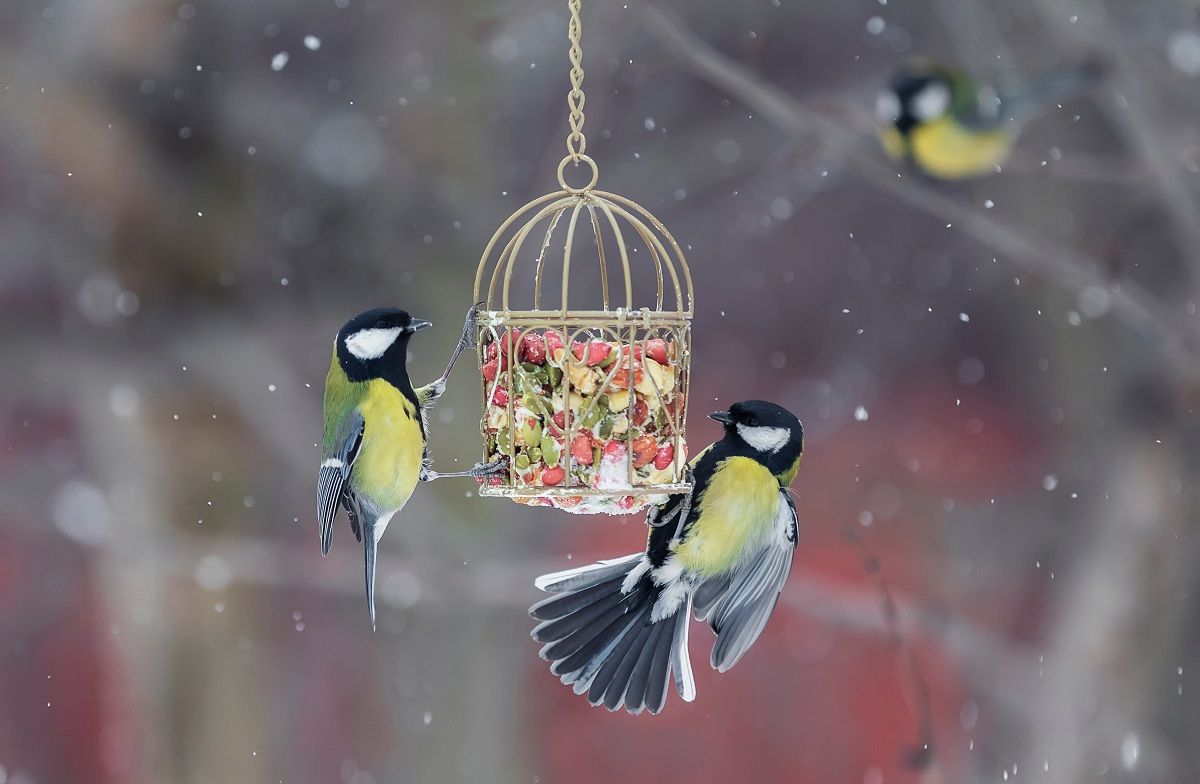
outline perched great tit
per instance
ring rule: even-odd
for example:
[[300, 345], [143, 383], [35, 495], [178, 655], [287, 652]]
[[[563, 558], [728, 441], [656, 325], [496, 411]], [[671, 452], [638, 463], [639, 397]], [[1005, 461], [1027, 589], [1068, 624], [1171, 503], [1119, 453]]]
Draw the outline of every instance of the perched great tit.
[[689, 613], [708, 623], [717, 635], [709, 663], [722, 673], [737, 663], [763, 631], [788, 576], [797, 539], [797, 515], [787, 489], [798, 471], [803, 449], [803, 428], [798, 418], [778, 405], [762, 401], [744, 401], [709, 416], [725, 425], [724, 437], [691, 460], [692, 492], [672, 496], [647, 514], [650, 527], [646, 552], [543, 576], [534, 581], [537, 588], [555, 594], [531, 607], [530, 615], [539, 622], [531, 636], [543, 646], [540, 657], [553, 663], [550, 670], [578, 694], [587, 693], [589, 703], [636, 714], [645, 709], [657, 714], [664, 706], [671, 678], [684, 701], [694, 700], [695, 686], [688, 650]]
[[875, 110], [881, 142], [888, 155], [898, 161], [908, 161], [921, 172], [938, 179], [961, 179], [992, 174], [1008, 157], [1024, 123], [1043, 108], [1089, 90], [1098, 83], [1104, 70], [1098, 61], [1047, 72], [1024, 85], [1010, 89], [978, 82], [965, 72], [924, 59], [907, 60], [876, 99]]
[[479, 465], [465, 472], [439, 474], [431, 469], [427, 438], [427, 410], [444, 392], [448, 377], [462, 351], [471, 346], [476, 312], [473, 307], [443, 375], [430, 384], [414, 390], [405, 367], [410, 336], [432, 325], [394, 307], [368, 310], [350, 320], [338, 333], [324, 391], [324, 422], [322, 457], [317, 486], [317, 511], [323, 556], [330, 551], [334, 519], [339, 507], [346, 509], [352, 531], [365, 548], [366, 592], [373, 629], [375, 624], [374, 581], [377, 545], [393, 516], [403, 508], [419, 481], [458, 476], [481, 476], [499, 468], [499, 464]]

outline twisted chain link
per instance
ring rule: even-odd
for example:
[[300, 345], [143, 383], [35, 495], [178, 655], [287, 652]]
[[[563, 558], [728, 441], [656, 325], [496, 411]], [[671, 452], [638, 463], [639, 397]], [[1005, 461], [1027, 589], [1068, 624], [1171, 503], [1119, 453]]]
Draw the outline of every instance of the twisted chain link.
[[568, 157], [576, 164], [586, 152], [586, 138], [583, 132], [585, 97], [582, 87], [584, 76], [582, 65], [581, 34], [581, 0], [568, 0], [570, 15], [568, 28], [571, 89], [568, 95], [568, 100], [570, 133], [567, 138]]

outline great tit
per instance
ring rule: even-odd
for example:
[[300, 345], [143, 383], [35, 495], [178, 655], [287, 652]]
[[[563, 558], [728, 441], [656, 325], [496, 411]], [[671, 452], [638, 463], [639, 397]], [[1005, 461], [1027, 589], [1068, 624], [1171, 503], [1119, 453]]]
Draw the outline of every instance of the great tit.
[[410, 336], [431, 326], [429, 322], [414, 318], [401, 309], [382, 308], [366, 311], [347, 322], [338, 332], [324, 390], [324, 423], [321, 464], [317, 484], [317, 512], [323, 556], [330, 551], [334, 519], [339, 507], [346, 509], [354, 536], [364, 544], [366, 593], [373, 629], [375, 625], [374, 584], [377, 545], [393, 516], [403, 508], [419, 481], [458, 476], [481, 476], [497, 469], [499, 465], [477, 465], [469, 471], [439, 474], [431, 469], [427, 438], [427, 410], [445, 391], [447, 379], [461, 352], [472, 345], [476, 308], [469, 312], [466, 324], [443, 375], [428, 385], [414, 389], [405, 367]]
[[696, 692], [688, 649], [689, 614], [709, 623], [716, 636], [709, 663], [721, 673], [735, 665], [762, 633], [789, 574], [797, 539], [797, 516], [788, 488], [798, 471], [803, 449], [803, 426], [793, 414], [774, 403], [751, 400], [709, 416], [724, 425], [724, 437], [701, 452], [689, 463], [693, 483], [691, 493], [674, 495], [648, 513], [649, 534], [646, 552], [543, 576], [534, 581], [537, 588], [555, 594], [533, 606], [529, 612], [539, 623], [532, 632], [533, 640], [544, 644], [539, 655], [552, 663], [551, 671], [578, 694], [587, 693], [589, 703], [636, 714], [645, 709], [657, 714], [664, 706], [670, 679], [685, 702], [693, 700]]
[[1019, 87], [1008, 89], [975, 81], [968, 73], [924, 59], [909, 59], [896, 71], [888, 86], [876, 96], [875, 113], [881, 142], [888, 155], [898, 161], [906, 161], [925, 174], [938, 179], [963, 179], [991, 174], [1007, 159], [1024, 123], [1044, 107], [1090, 90], [1099, 81], [1103, 70], [1098, 60], [1077, 66], [1050, 71]]

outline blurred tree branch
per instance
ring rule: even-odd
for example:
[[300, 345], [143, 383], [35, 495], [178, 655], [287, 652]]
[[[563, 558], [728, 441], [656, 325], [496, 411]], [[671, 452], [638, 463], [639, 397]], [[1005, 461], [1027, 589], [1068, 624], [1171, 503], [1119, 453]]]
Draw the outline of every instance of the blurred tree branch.
[[1075, 41], [1078, 49], [1100, 52], [1115, 67], [1105, 80], [1102, 100], [1098, 102], [1109, 120], [1122, 136], [1128, 149], [1134, 150], [1149, 172], [1148, 184], [1153, 188], [1163, 208], [1171, 217], [1177, 236], [1177, 244], [1190, 269], [1193, 286], [1200, 284], [1200, 214], [1193, 191], [1183, 180], [1170, 144], [1162, 136], [1168, 125], [1164, 114], [1153, 105], [1148, 85], [1140, 78], [1123, 42], [1104, 19], [1104, 13], [1081, 16], [1071, 0], [1035, 0], [1034, 7], [1039, 9], [1047, 30], [1059, 40]]
[[745, 67], [722, 54], [681, 23], [675, 16], [651, 5], [643, 4], [633, 7], [650, 31], [681, 63], [700, 78], [738, 98], [786, 134], [814, 137], [821, 146], [844, 161], [857, 175], [906, 204], [944, 222], [1033, 272], [1041, 273], [1075, 294], [1097, 289], [1109, 295], [1113, 313], [1136, 331], [1152, 333], [1172, 366], [1191, 381], [1200, 380], [1200, 334], [1196, 326], [1131, 280], [1114, 280], [1097, 260], [1074, 248], [968, 207], [914, 178], [906, 178], [864, 148], [863, 140], [852, 129], [808, 108]]

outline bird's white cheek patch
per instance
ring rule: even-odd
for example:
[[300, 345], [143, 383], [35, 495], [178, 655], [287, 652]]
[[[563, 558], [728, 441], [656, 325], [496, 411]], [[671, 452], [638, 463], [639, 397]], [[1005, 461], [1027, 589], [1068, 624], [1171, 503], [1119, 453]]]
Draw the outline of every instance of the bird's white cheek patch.
[[383, 355], [401, 333], [401, 327], [393, 328], [372, 328], [361, 330], [352, 334], [346, 338], [345, 343], [347, 349], [352, 355], [361, 360], [370, 360], [379, 358]]
[[875, 112], [877, 120], [882, 123], [890, 123], [894, 122], [899, 118], [901, 111], [901, 105], [900, 100], [894, 92], [887, 90], [879, 93], [876, 98], [875, 105]]
[[914, 96], [912, 103], [913, 112], [916, 117], [922, 120], [931, 120], [941, 115], [949, 108], [950, 98], [949, 89], [944, 85], [935, 83], [927, 86]]
[[790, 433], [786, 428], [738, 425], [737, 429], [740, 436], [743, 440], [758, 451], [773, 453], [777, 452], [789, 441]]

